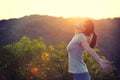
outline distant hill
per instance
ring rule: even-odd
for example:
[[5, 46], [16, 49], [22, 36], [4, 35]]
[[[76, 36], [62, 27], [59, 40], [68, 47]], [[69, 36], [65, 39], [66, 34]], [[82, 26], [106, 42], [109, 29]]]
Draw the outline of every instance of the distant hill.
[[[37, 39], [41, 37], [43, 37], [43, 38], [47, 44], [54, 44], [60, 41], [64, 41], [68, 43], [71, 39], [74, 34], [74, 27], [73, 23], [79, 20], [83, 19], [85, 18], [70, 18], [56, 17], [45, 15], [32, 15], [28, 16], [25, 16], [21, 18], [17, 19], [1, 20], [0, 23], [0, 45], [12, 44], [18, 41], [19, 41], [22, 36], [27, 36], [33, 39]], [[102, 19], [98, 20], [90, 19], [94, 22], [95, 26], [95, 31], [98, 36], [98, 47], [101, 51], [101, 52], [106, 54], [104, 54], [109, 60], [113, 60], [117, 62], [114, 64], [120, 64], [120, 45], [119, 46], [120, 40], [118, 39], [120, 39], [119, 35], [120, 31], [120, 18], [116, 18], [110, 19], [110, 18], [108, 19]]]
[[71, 23], [69, 23], [70, 21], [61, 17], [56, 17], [50, 16], [44, 15], [46, 16], [32, 15], [31, 16], [27, 16], [17, 19], [1, 20], [0, 23], [0, 40], [1, 38], [0, 43], [1, 45], [5, 45], [11, 43], [13, 43], [17, 41], [23, 36], [29, 36], [27, 37], [38, 39], [36, 38], [43, 37], [46, 41], [47, 39], [47, 43], [53, 43], [57, 41], [65, 40], [65, 41], [69, 39], [70, 39], [70, 36], [71, 38], [73, 34], [70, 32], [74, 32], [68, 27], [72, 27]]

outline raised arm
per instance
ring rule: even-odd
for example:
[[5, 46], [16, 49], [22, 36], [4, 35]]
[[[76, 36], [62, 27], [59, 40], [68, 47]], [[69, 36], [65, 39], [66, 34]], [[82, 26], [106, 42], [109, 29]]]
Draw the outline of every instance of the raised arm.
[[86, 39], [84, 39], [80, 41], [80, 43], [82, 46], [88, 53], [89, 54], [96, 60], [94, 61], [97, 61], [105, 72], [112, 71], [113, 69], [110, 62], [105, 60], [101, 60], [99, 56], [95, 51], [94, 49], [90, 47]]

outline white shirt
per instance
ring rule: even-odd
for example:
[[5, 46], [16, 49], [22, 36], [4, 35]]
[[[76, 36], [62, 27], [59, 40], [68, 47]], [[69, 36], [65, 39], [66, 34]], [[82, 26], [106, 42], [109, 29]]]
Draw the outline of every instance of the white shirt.
[[84, 50], [80, 43], [81, 40], [83, 39], [87, 39], [86, 35], [83, 33], [79, 33], [79, 34], [75, 36], [74, 35], [72, 39], [67, 46], [68, 56], [68, 72], [73, 73], [81, 73], [88, 72], [87, 66], [86, 65], [83, 60], [83, 52]]

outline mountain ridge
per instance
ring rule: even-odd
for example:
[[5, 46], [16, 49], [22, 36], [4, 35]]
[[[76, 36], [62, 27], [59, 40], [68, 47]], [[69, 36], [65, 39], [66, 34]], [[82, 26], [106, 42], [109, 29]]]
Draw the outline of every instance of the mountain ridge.
[[[3, 46], [8, 44], [12, 44], [20, 40], [23, 36], [27, 36], [33, 39], [38, 39], [39, 37], [43, 37], [43, 38], [47, 44], [55, 44], [60, 41], [64, 41], [67, 43], [69, 42], [74, 34], [74, 23], [79, 20], [85, 19], [87, 19], [82, 17], [76, 18], [69, 18], [57, 17], [45, 15], [29, 15], [31, 16], [26, 16], [19, 18], [14, 18], [6, 20], [0, 20], [0, 45]], [[119, 48], [120, 46], [118, 45], [120, 42], [119, 43], [120, 36], [119, 38], [120, 28], [120, 18], [110, 18], [97, 20], [89, 18], [89, 19], [93, 21], [95, 25], [95, 31], [98, 37], [98, 48], [101, 49], [101, 52], [106, 54], [103, 54], [110, 60], [118, 61], [117, 62], [114, 64], [119, 64], [117, 63], [119, 60], [120, 55], [118, 53], [120, 52]]]

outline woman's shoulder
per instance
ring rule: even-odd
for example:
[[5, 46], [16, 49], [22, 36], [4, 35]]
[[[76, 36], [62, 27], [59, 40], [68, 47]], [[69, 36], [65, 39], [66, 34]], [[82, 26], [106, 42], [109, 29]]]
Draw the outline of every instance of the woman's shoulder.
[[83, 33], [79, 33], [78, 36], [78, 38], [84, 39], [82, 38], [87, 39], [87, 36]]
[[83, 33], [79, 33], [78, 36], [85, 36], [85, 37], [87, 36]]

